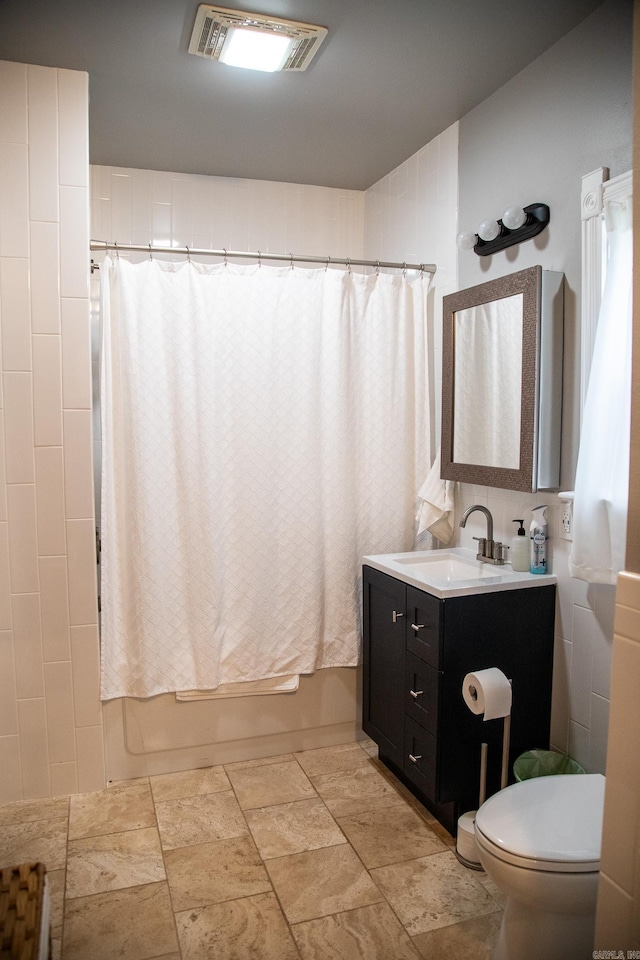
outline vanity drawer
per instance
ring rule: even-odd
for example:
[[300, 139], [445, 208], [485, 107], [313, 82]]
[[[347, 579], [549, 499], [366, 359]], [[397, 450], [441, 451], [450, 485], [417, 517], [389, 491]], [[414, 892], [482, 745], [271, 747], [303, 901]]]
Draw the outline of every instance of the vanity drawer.
[[437, 731], [437, 727], [440, 674], [437, 670], [407, 651], [405, 663], [405, 713], [434, 735]]
[[437, 791], [436, 738], [410, 717], [405, 715], [405, 735], [404, 739], [405, 753], [403, 768], [405, 775], [420, 789], [429, 797], [433, 799], [437, 799]]
[[441, 633], [441, 617], [442, 601], [408, 585], [407, 590], [407, 607], [406, 642], [407, 650], [422, 660], [436, 668], [440, 667]]

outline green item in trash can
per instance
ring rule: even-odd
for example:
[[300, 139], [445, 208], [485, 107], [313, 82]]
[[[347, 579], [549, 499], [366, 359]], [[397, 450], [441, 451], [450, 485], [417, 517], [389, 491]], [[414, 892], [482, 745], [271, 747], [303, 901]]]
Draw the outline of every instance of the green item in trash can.
[[549, 775], [568, 774], [582, 774], [586, 772], [581, 765], [569, 757], [550, 750], [534, 749], [522, 754], [515, 760], [513, 770], [516, 781], [520, 781]]

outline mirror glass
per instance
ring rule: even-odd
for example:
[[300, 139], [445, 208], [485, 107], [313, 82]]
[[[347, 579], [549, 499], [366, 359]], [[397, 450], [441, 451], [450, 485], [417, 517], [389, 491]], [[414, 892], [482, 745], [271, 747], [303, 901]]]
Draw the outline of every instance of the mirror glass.
[[456, 400], [453, 440], [453, 457], [456, 462], [517, 469], [520, 461], [520, 439], [523, 297], [516, 295], [454, 312], [454, 392]]
[[449, 295], [443, 299], [443, 367], [441, 477], [446, 479], [523, 491], [558, 488], [559, 480], [563, 319], [563, 274], [544, 270], [537, 266]]

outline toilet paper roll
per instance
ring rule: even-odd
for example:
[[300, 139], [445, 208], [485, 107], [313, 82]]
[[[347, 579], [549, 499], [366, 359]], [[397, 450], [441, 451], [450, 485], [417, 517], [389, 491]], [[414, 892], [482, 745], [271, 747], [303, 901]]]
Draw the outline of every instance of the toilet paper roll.
[[465, 703], [472, 713], [484, 716], [485, 721], [510, 715], [512, 700], [511, 683], [504, 673], [497, 667], [493, 667], [467, 674], [463, 681], [462, 692]]

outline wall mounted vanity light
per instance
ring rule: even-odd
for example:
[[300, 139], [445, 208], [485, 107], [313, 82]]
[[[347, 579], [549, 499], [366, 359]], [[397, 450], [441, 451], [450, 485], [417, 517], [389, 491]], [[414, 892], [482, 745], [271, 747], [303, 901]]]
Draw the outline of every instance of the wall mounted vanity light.
[[510, 206], [504, 212], [501, 220], [484, 220], [478, 225], [477, 232], [463, 231], [457, 235], [456, 242], [459, 249], [472, 249], [480, 256], [490, 255], [510, 246], [532, 238], [544, 230], [550, 220], [550, 211], [548, 205], [541, 203], [534, 203], [523, 208], [516, 206]]

